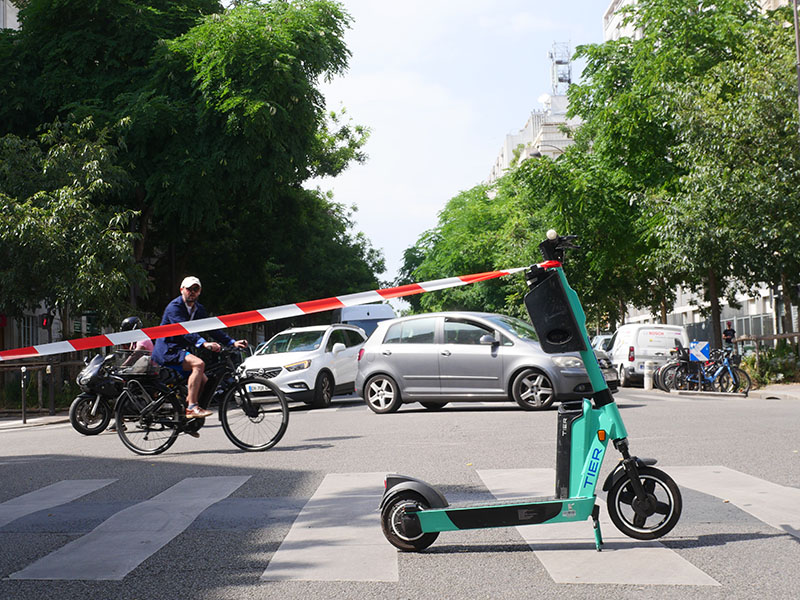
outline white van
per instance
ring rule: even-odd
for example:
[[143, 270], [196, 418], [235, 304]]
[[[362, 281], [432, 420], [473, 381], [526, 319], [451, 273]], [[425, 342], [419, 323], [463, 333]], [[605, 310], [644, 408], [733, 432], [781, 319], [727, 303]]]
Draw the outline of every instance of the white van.
[[686, 330], [683, 326], [654, 324], [626, 324], [617, 329], [608, 343], [608, 354], [613, 364], [619, 373], [620, 385], [624, 387], [629, 386], [633, 381], [643, 382], [645, 362], [656, 362], [657, 366], [666, 362], [670, 357], [670, 351], [677, 346], [678, 342], [685, 347], [690, 346]]
[[360, 327], [369, 336], [375, 329], [380, 321], [396, 318], [396, 314], [390, 305], [386, 304], [366, 304], [340, 308], [333, 311], [332, 320], [333, 323], [351, 324]]

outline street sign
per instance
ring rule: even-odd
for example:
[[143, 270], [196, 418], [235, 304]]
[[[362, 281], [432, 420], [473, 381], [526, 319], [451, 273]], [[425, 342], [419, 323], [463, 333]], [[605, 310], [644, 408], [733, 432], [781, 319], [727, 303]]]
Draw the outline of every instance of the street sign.
[[690, 361], [705, 362], [710, 359], [710, 352], [709, 343], [707, 342], [692, 341], [690, 344]]

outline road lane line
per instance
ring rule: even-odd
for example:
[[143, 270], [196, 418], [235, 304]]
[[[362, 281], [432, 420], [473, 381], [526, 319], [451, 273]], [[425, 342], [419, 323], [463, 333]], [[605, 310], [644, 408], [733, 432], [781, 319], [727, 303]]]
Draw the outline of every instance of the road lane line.
[[76, 499], [102, 488], [118, 480], [115, 479], [93, 479], [91, 480], [64, 480], [23, 495], [0, 504], [0, 527], [29, 514], [71, 502]]
[[187, 478], [149, 500], [120, 511], [102, 523], [91, 532], [79, 538], [17, 572], [10, 575], [11, 579], [62, 580], [121, 580], [132, 570], [182, 532], [208, 507], [230, 495], [248, 480], [249, 476]]
[[682, 467], [670, 467], [669, 473], [679, 485], [726, 500], [770, 526], [800, 538], [800, 489], [777, 484], [722, 466], [686, 466]]
[[[556, 583], [649, 585], [674, 585], [719, 586], [718, 582], [671, 550], [656, 541], [639, 541], [625, 536], [618, 531], [608, 517], [605, 505], [601, 503], [601, 525], [604, 541], [603, 552], [596, 552], [591, 522], [544, 524], [517, 528]], [[556, 476], [552, 469], [513, 469], [509, 470], [479, 470], [478, 474], [492, 493], [498, 498], [553, 496]]]
[[398, 582], [397, 550], [386, 541], [382, 533], [378, 508], [383, 493], [385, 472], [377, 473], [328, 473], [300, 513], [261, 577], [265, 581], [301, 580], [306, 581], [373, 581]]

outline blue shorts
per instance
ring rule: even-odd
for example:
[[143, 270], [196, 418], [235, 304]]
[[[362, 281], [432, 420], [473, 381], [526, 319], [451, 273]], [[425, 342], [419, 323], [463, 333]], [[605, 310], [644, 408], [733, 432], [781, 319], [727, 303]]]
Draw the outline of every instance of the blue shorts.
[[187, 352], [186, 350], [180, 350], [176, 358], [172, 360], [168, 360], [163, 363], [162, 366], [171, 369], [175, 371], [179, 374], [185, 377], [189, 375], [190, 371], [186, 371], [182, 366], [186, 356]]

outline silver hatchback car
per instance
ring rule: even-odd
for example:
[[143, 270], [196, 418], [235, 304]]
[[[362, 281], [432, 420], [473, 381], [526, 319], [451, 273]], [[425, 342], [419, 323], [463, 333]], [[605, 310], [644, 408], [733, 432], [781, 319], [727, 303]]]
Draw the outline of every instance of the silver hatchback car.
[[[370, 409], [377, 413], [395, 412], [404, 403], [420, 402], [426, 408], [437, 409], [452, 401], [489, 400], [512, 400], [525, 410], [541, 410], [550, 407], [554, 401], [575, 400], [592, 393], [589, 378], [579, 353], [550, 355], [541, 350], [533, 325], [516, 318], [498, 314], [466, 312], [441, 312], [382, 321], [359, 352], [356, 392], [362, 396]], [[614, 393], [618, 387], [618, 376], [604, 352], [595, 351], [609, 388]]]

